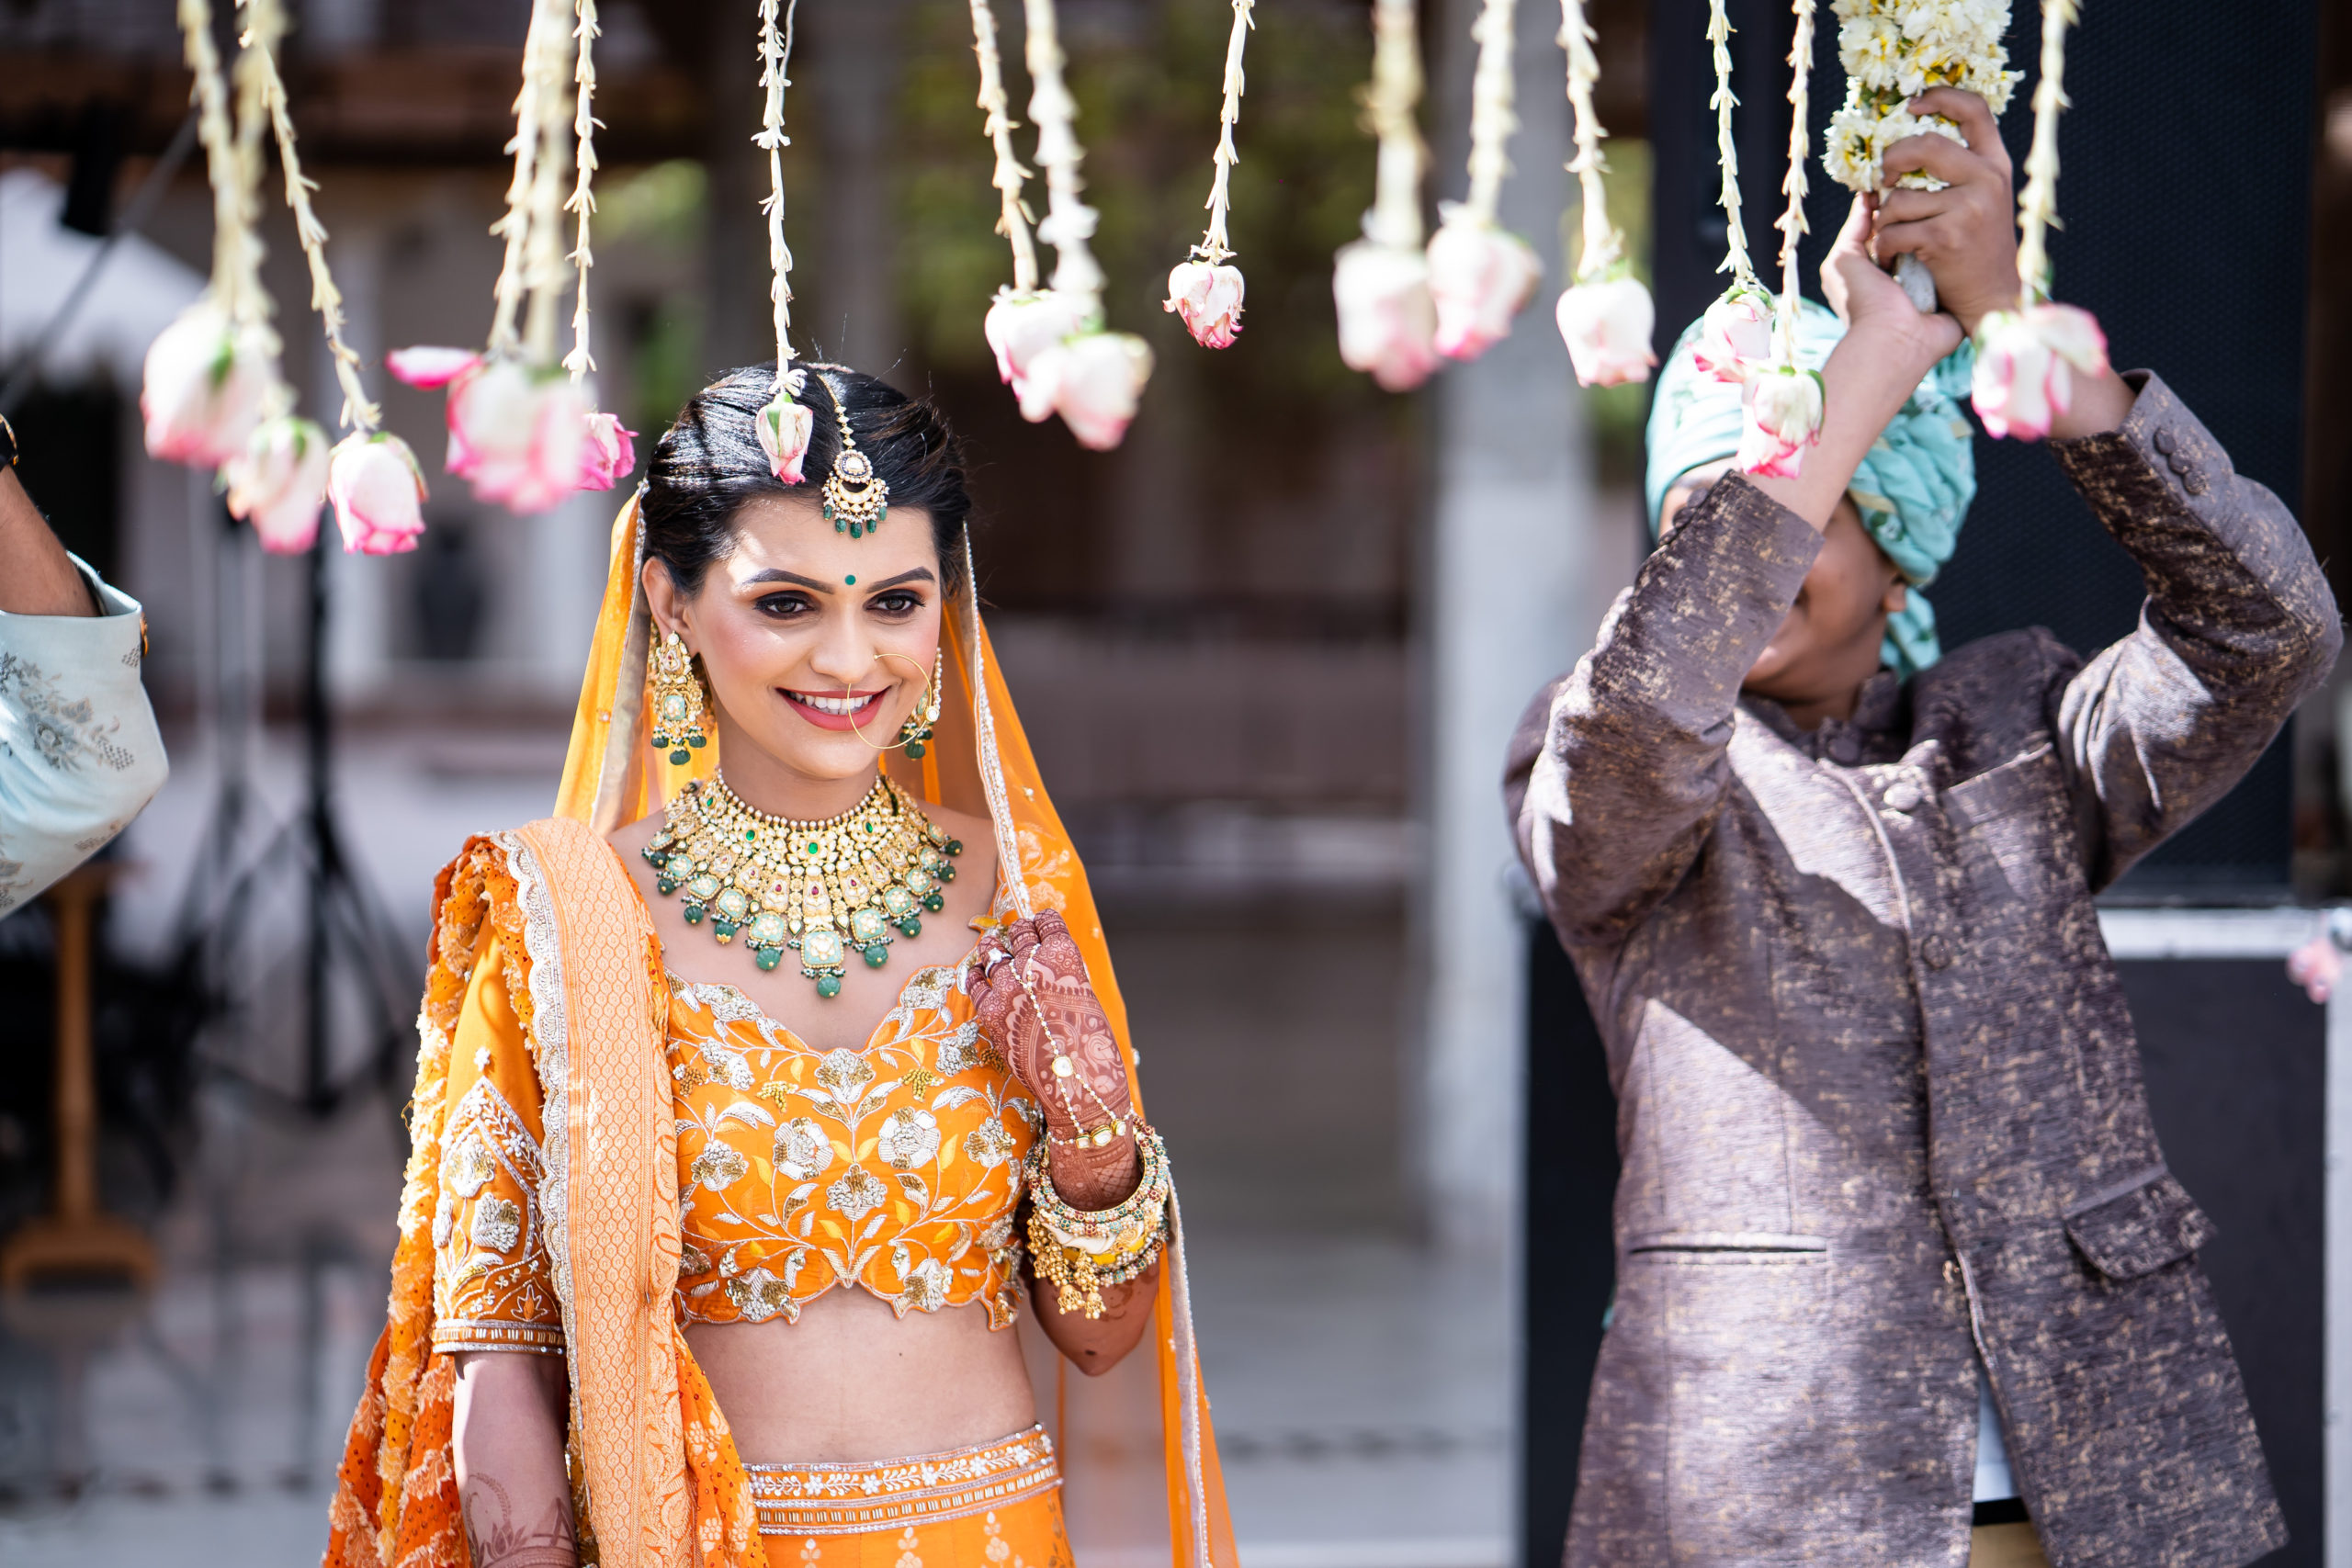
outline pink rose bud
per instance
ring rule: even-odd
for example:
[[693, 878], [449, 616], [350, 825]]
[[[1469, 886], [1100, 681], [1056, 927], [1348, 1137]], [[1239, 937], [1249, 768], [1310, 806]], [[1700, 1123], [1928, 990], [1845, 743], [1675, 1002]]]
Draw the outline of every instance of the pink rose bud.
[[1428, 243], [1428, 285], [1436, 310], [1435, 346], [1440, 354], [1456, 360], [1474, 360], [1508, 334], [1512, 319], [1528, 299], [1543, 274], [1540, 261], [1526, 242], [1500, 228], [1458, 217], [1442, 225]]
[[1023, 414], [1035, 423], [1046, 415], [1030, 412], [1035, 394], [1050, 395], [1049, 412], [1058, 413], [1080, 444], [1096, 451], [1116, 448], [1135, 414], [1141, 391], [1152, 369], [1152, 354], [1142, 339], [1131, 333], [1097, 332], [1077, 336], [1039, 355], [1034, 363], [1022, 400]]
[[311, 550], [316, 536], [320, 511], [325, 500], [330, 464], [330, 444], [322, 428], [308, 419], [284, 415], [260, 423], [243, 452], [228, 459], [220, 470], [227, 486], [227, 506], [233, 516], [251, 522], [266, 552], [294, 556]]
[[1436, 367], [1439, 357], [1435, 345], [1436, 314], [1430, 293], [1428, 259], [1419, 249], [1385, 245], [1367, 239], [1351, 243], [1336, 254], [1333, 284], [1340, 358], [1350, 368], [1367, 373], [1385, 389], [1400, 392], [1420, 385]]
[[2078, 308], [2047, 302], [2023, 310], [1989, 312], [1979, 323], [1971, 400], [1991, 435], [2037, 441], [2047, 435], [2053, 419], [2071, 409], [2075, 371], [2092, 377], [2104, 373], [2109, 364], [2106, 339], [2093, 314]]
[[560, 369], [529, 367], [514, 360], [494, 360], [451, 381], [446, 417], [449, 434], [447, 470], [468, 480], [478, 498], [525, 514], [548, 511], [579, 487], [588, 439], [588, 396]]
[[1750, 377], [1743, 396], [1743, 432], [1735, 462], [1744, 472], [1786, 478], [1799, 477], [1806, 451], [1818, 442], [1824, 406], [1823, 383], [1818, 372], [1768, 365]]
[[384, 555], [412, 551], [424, 528], [420, 506], [426, 494], [424, 480], [413, 453], [401, 438], [382, 432], [354, 434], [333, 449], [328, 489], [347, 554]]
[[1555, 314], [1580, 385], [1589, 387], [1646, 381], [1657, 361], [1651, 346], [1656, 314], [1649, 291], [1637, 278], [1626, 274], [1599, 281], [1576, 285], [1561, 294]]
[[582, 471], [576, 487], [582, 490], [608, 491], [636, 467], [633, 440], [636, 434], [624, 428], [615, 413], [593, 412], [586, 417]]
[[1238, 267], [1190, 259], [1172, 269], [1169, 276], [1169, 298], [1163, 302], [1165, 310], [1179, 313], [1194, 340], [1204, 347], [1221, 349], [1230, 345], [1239, 332], [1244, 289], [1244, 278]]
[[1736, 286], [1708, 306], [1692, 355], [1697, 368], [1724, 382], [1747, 382], [1770, 361], [1773, 302], [1768, 294]]
[[[1048, 290], [1022, 296], [1008, 288], [999, 291], [985, 319], [984, 333], [996, 359], [1001, 379], [1019, 391], [1036, 356], [1078, 333], [1083, 324], [1080, 309], [1067, 298]], [[1041, 421], [1042, 413], [1030, 417]]]
[[216, 468], [242, 452], [261, 420], [265, 400], [278, 378], [267, 333], [259, 327], [239, 327], [216, 304], [202, 299], [184, 310], [153, 340], [145, 355], [141, 400], [146, 449], [154, 457], [204, 468]]
[[803, 467], [814, 428], [813, 410], [794, 400], [787, 390], [779, 389], [773, 400], [761, 410], [756, 419], [758, 439], [771, 467], [772, 475], [788, 485], [804, 483]]
[[472, 351], [448, 347], [417, 346], [390, 352], [385, 357], [386, 367], [394, 378], [414, 388], [435, 389], [484, 366], [484, 355]]

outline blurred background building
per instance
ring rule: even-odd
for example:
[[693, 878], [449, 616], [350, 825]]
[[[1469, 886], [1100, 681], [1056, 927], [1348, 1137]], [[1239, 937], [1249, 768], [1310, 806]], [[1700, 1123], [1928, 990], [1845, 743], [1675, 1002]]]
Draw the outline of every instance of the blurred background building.
[[[1520, 6], [1519, 130], [1502, 216], [1545, 255], [1548, 279], [1510, 341], [1408, 398], [1385, 395], [1337, 360], [1329, 268], [1371, 200], [1372, 152], [1353, 96], [1370, 62], [1365, 0], [1268, 0], [1250, 45], [1231, 222], [1250, 299], [1236, 346], [1202, 352], [1158, 302], [1201, 222], [1228, 9], [1214, 0], [1061, 0], [1113, 323], [1150, 338], [1159, 365], [1125, 446], [1101, 455], [1017, 417], [978, 327], [1006, 274], [964, 5], [944, 0], [813, 0], [800, 7], [785, 157], [798, 343], [938, 399], [970, 442], [981, 588], [1030, 737], [1098, 882], [1158, 1120], [1181, 1155], [1204, 1339], [1241, 1541], [1261, 1568], [1497, 1568], [1518, 1560], [1526, 936], [1496, 790], [1504, 736], [1540, 682], [1569, 666], [1640, 559], [1640, 388], [1578, 392], [1547, 315], [1575, 216], [1555, 10]], [[308, 1562], [321, 1545], [334, 1458], [381, 1309], [431, 875], [469, 833], [537, 818], [548, 808], [603, 570], [613, 495], [514, 519], [435, 474], [422, 548], [399, 558], [327, 558], [324, 687], [348, 896], [314, 908], [302, 849], [308, 562], [261, 558], [201, 478], [144, 458], [135, 407], [139, 354], [208, 269], [211, 218], [199, 160], [181, 166], [74, 330], [28, 364], [40, 327], [184, 124], [188, 84], [168, 0], [0, 0], [0, 378], [25, 371], [23, 478], [70, 545], [146, 604], [174, 782], [126, 840], [106, 919], [98, 1014], [107, 1200], [158, 1235], [165, 1274], [147, 1296], [53, 1292], [0, 1296], [0, 1561], [84, 1565], [166, 1548], [188, 1564]], [[381, 376], [386, 347], [482, 340], [526, 0], [300, 0], [288, 57], [292, 108], [358, 347], [391, 427], [436, 467], [442, 400]], [[649, 446], [684, 398], [720, 370], [769, 355], [752, 7], [603, 0], [595, 314], [601, 393]], [[42, 1205], [49, 1166], [50, 928], [31, 910], [0, 923], [0, 1230]], [[2311, 319], [2312, 386], [2352, 344], [2342, 286], [2352, 211], [2352, 88], [2338, 26], [2321, 52]], [[1651, 254], [1652, 6], [1599, 0], [1612, 211]], [[2346, 892], [2333, 705], [2315, 703], [2297, 733], [2294, 871], [2306, 897]], [[1462, 194], [1473, 0], [1426, 3], [1432, 199]], [[266, 272], [307, 413], [331, 423], [335, 402], [291, 229], [272, 188]], [[2323, 543], [2340, 526], [2346, 409], [2313, 396], [2306, 513]], [[1609, 1114], [1588, 1092], [1586, 1114], [1536, 1130], [1609, 1161]], [[998, 6], [1018, 116], [1020, 7]], [[1740, 68], [1780, 80], [1760, 25]]]

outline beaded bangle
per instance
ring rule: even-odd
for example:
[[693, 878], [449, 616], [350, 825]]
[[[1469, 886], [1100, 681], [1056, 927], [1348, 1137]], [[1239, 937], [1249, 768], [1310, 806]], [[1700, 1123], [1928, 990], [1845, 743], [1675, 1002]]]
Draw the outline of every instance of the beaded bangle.
[[1024, 1168], [1031, 1203], [1028, 1229], [1031, 1251], [1040, 1276], [1056, 1285], [1060, 1312], [1081, 1311], [1090, 1321], [1103, 1315], [1102, 1286], [1127, 1282], [1142, 1275], [1158, 1258], [1167, 1235], [1167, 1210], [1172, 1189], [1164, 1141], [1148, 1127], [1138, 1123], [1135, 1132], [1143, 1170], [1135, 1190], [1120, 1203], [1103, 1211], [1080, 1211], [1065, 1201], [1052, 1184], [1050, 1144], [1033, 1146]]

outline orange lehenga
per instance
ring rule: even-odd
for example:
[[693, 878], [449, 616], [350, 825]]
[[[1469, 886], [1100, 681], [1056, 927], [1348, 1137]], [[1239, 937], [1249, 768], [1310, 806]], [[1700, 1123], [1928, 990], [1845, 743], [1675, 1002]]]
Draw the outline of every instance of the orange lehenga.
[[[390, 1309], [339, 1471], [326, 1568], [468, 1568], [450, 1451], [455, 1353], [491, 1348], [564, 1354], [570, 1383], [569, 1450], [583, 1560], [641, 1568], [1069, 1568], [1097, 1550], [1136, 1562], [1155, 1544], [1176, 1568], [1231, 1568], [1236, 1562], [1186, 1296], [1180, 1215], [1160, 1271], [1152, 1347], [1102, 1380], [1070, 1379], [1040, 1334], [1028, 1338], [1046, 1424], [973, 1449], [850, 1465], [744, 1466], [680, 1324], [797, 1317], [801, 1304], [830, 1289], [865, 1288], [904, 1314], [979, 1303], [1005, 1329], [1021, 1315], [1015, 1203], [1036, 1111], [977, 1028], [964, 964], [915, 970], [863, 1052], [813, 1053], [729, 987], [674, 980], [629, 875], [602, 836], [717, 765], [715, 744], [658, 783], [645, 767], [643, 561], [633, 502], [616, 522], [611, 570], [555, 818], [471, 840], [439, 877]], [[999, 847], [999, 918], [1061, 910], [1133, 1066], [1124, 1012], [1084, 874], [1039, 779], [968, 592], [950, 604], [947, 708], [921, 762], [891, 758], [893, 777], [926, 800], [989, 816]]]

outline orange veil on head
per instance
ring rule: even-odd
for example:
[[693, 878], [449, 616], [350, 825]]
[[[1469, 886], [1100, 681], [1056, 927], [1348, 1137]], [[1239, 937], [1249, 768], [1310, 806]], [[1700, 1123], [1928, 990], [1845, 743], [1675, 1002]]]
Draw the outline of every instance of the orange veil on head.
[[[1045, 1418], [1061, 1448], [1066, 1516], [1080, 1564], [1232, 1568], [1238, 1563], [1193, 1329], [1180, 1217], [1171, 1203], [1171, 1235], [1159, 1277], [1151, 1359], [1138, 1354], [1101, 1378], [1071, 1378], [1060, 1355], [1024, 1320], [1026, 1346]], [[1030, 751], [978, 610], [967, 543], [963, 585], [947, 604], [950, 633], [942, 638], [944, 705], [933, 741], [920, 761], [892, 752], [886, 763], [895, 781], [927, 802], [990, 819], [1002, 876], [1018, 916], [1057, 907], [1078, 943], [1136, 1081], [1135, 1057], [1126, 1018], [1089, 886]], [[651, 622], [641, 585], [645, 552], [634, 498], [615, 520], [608, 575], [555, 811], [602, 836], [649, 813], [719, 764], [718, 738], [681, 767], [660, 761], [649, 744], [646, 670]], [[590, 1359], [572, 1357], [575, 1382]]]

